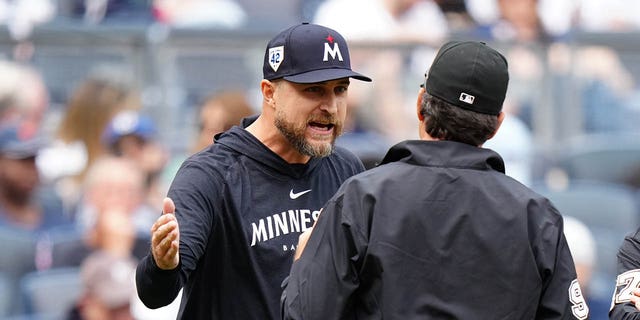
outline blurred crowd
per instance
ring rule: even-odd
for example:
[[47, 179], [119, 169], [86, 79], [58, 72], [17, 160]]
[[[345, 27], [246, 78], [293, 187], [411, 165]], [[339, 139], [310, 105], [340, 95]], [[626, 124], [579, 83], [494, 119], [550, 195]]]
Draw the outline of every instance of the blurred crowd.
[[[4, 280], [0, 295], [11, 300], [1, 315], [35, 314], [52, 311], [43, 307], [39, 301], [27, 293], [38, 281], [31, 275], [49, 273], [60, 277], [59, 271], [66, 270], [80, 280], [78, 288], [64, 292], [52, 291], [47, 293], [60, 300], [58, 306], [70, 303], [67, 316], [77, 319], [129, 319], [137, 313], [137, 317], [145, 318], [146, 309], [136, 301], [131, 276], [137, 261], [148, 253], [150, 228], [161, 211], [161, 203], [171, 178], [181, 161], [190, 153], [196, 152], [213, 142], [213, 134], [226, 130], [254, 112], [243, 92], [229, 91], [214, 93], [202, 101], [197, 121], [199, 130], [184, 154], [171, 154], [158, 138], [158, 128], [153, 119], [143, 113], [139, 92], [122, 78], [100, 72], [89, 74], [70, 95], [64, 113], [48, 135], [43, 129], [43, 121], [47, 114], [48, 97], [45, 83], [36, 70], [28, 65], [9, 61], [1, 61], [2, 85], [13, 85], [1, 93], [0, 126], [0, 238], [5, 239], [3, 245], [10, 253], [0, 260], [0, 278]], [[103, 313], [106, 317], [91, 316]]]
[[[604, 45], [570, 46], [575, 32], [640, 32], [640, 2], [617, 0], [306, 0], [276, 0], [268, 6], [247, 0], [0, 0], [0, 20], [16, 43], [14, 52], [0, 61], [0, 238], [7, 253], [0, 260], [0, 296], [10, 300], [0, 304], [0, 318], [37, 314], [74, 319], [138, 319], [175, 317], [175, 304], [162, 313], [144, 308], [136, 298], [132, 278], [136, 261], [148, 253], [150, 228], [161, 211], [162, 198], [182, 160], [213, 142], [215, 134], [228, 129], [257, 110], [250, 91], [212, 87], [208, 95], [198, 98], [190, 141], [184, 141], [178, 150], [161, 136], [162, 129], [153, 115], [142, 96], [142, 90], [125, 75], [96, 68], [76, 85], [53, 114], [50, 109], [49, 85], [32, 61], [36, 48], [30, 39], [35, 29], [48, 24], [65, 23], [96, 26], [130, 23], [145, 25], [159, 24], [173, 28], [211, 28], [239, 30], [268, 26], [276, 31], [302, 19], [337, 29], [353, 46], [352, 65], [374, 79], [373, 87], [351, 86], [346, 133], [337, 141], [357, 153], [368, 168], [378, 163], [387, 147], [403, 139], [414, 139], [415, 92], [440, 43], [450, 38], [472, 38], [500, 44], [509, 62], [511, 81], [504, 109], [508, 115], [498, 135], [484, 146], [498, 151], [505, 158], [507, 174], [532, 187], [541, 180], [554, 182], [571, 180], [571, 173], [551, 170], [556, 163], [540, 150], [548, 131], [570, 133], [562, 117], [580, 117], [580, 134], [635, 134], [639, 110], [636, 77], [619, 53]], [[573, 217], [565, 224], [583, 288], [587, 288], [598, 255], [589, 223]], [[47, 304], [41, 296], [28, 294], [47, 273], [76, 286], [64, 292], [46, 291], [60, 303]], [[553, 99], [567, 104], [546, 117], [535, 109]], [[604, 319], [606, 303], [601, 295], [593, 299], [593, 319]], [[635, 194], [639, 187], [636, 180], [619, 181]], [[566, 87], [569, 78], [579, 86]], [[539, 93], [546, 88], [549, 98]], [[640, 168], [640, 157], [633, 165]], [[285, 20], [282, 11], [291, 14]]]

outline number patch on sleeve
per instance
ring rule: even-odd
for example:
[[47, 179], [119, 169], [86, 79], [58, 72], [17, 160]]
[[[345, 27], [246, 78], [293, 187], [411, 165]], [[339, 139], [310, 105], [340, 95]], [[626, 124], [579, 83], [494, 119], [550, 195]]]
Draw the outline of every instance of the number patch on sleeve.
[[616, 283], [616, 291], [614, 294], [614, 298], [613, 300], [614, 304], [623, 303], [629, 302], [631, 297], [633, 296], [633, 292], [636, 288], [640, 287], [640, 269], [635, 269], [623, 273], [617, 276]]
[[584, 297], [581, 291], [581, 288], [576, 278], [571, 283], [569, 290], [569, 299], [572, 304], [572, 314], [578, 319], [582, 320], [588, 318], [589, 313], [589, 309], [586, 302]]

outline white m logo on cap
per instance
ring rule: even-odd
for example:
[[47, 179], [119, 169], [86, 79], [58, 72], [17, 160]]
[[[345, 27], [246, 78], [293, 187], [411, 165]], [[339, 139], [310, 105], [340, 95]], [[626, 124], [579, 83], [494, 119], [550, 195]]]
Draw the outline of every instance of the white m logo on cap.
[[343, 61], [343, 59], [337, 42], [334, 43], [333, 50], [330, 46], [329, 43], [325, 42], [324, 45], [324, 56], [323, 61], [328, 61], [328, 55], [331, 55], [332, 59], [336, 60], [336, 54], [339, 60], [339, 61]]

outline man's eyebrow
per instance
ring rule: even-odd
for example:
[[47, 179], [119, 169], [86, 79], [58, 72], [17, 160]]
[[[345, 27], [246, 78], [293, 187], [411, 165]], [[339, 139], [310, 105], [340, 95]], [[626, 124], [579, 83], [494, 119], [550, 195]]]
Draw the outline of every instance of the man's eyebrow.
[[[309, 83], [306, 85], [325, 85], [329, 83], [330, 81], [334, 81], [335, 80], [331, 80], [327, 81], [323, 81], [319, 82]], [[350, 80], [347, 78], [337, 82], [340, 84], [350, 84]]]
[[343, 80], [338, 82], [338, 84], [350, 84], [350, 80], [349, 79], [345, 79]]

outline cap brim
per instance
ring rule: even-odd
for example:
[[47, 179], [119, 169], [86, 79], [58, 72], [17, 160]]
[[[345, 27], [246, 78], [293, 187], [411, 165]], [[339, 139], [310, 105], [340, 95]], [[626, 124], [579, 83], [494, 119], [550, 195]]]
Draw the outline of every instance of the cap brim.
[[32, 158], [38, 155], [40, 150], [46, 146], [46, 141], [40, 138], [36, 138], [26, 142], [16, 143], [11, 143], [4, 147], [0, 152], [3, 157], [10, 159], [18, 160]]
[[299, 74], [289, 76], [285, 76], [282, 78], [290, 82], [299, 83], [314, 83], [334, 80], [344, 78], [352, 78], [363, 81], [369, 82], [373, 81], [370, 78], [358, 73], [348, 69], [342, 69], [337, 68], [333, 69], [323, 69], [315, 70]]

